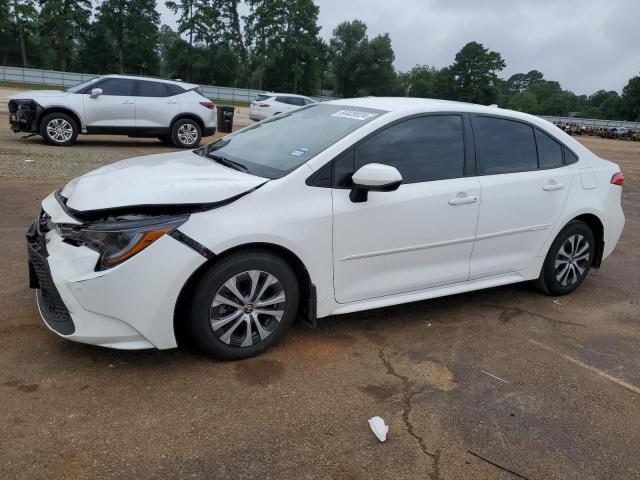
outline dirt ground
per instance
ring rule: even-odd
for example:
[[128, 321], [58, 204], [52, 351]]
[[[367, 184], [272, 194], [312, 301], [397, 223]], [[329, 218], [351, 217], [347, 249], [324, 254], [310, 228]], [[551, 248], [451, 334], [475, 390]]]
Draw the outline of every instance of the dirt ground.
[[[563, 298], [546, 297], [521, 284], [383, 309], [322, 319], [316, 331], [297, 324], [278, 347], [257, 358], [233, 363], [215, 362], [189, 351], [116, 351], [67, 342], [47, 330], [39, 318], [33, 293], [27, 286], [24, 230], [39, 210], [40, 200], [71, 177], [120, 158], [169, 150], [156, 141], [84, 136], [73, 148], [47, 148], [38, 137], [22, 139], [0, 124], [0, 241], [4, 247], [0, 268], [0, 479], [103, 479], [107, 478], [210, 479], [371, 479], [640, 479], [640, 143], [590, 138], [579, 139], [603, 157], [619, 162], [625, 172], [624, 205], [628, 221], [618, 248], [599, 270], [593, 271], [578, 292]], [[367, 418], [380, 414], [391, 427], [387, 442], [381, 445], [368, 429]]]

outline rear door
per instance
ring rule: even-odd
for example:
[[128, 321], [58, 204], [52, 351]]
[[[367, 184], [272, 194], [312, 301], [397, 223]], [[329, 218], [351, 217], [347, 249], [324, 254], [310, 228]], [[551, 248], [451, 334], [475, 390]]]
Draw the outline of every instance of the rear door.
[[[464, 132], [471, 130], [462, 114], [420, 116], [399, 122], [369, 137], [334, 162], [333, 210], [334, 214], [334, 281], [336, 301], [344, 303], [424, 289], [435, 286], [467, 280], [479, 208], [479, 179], [468, 174], [468, 166], [473, 157], [472, 147], [466, 149]], [[394, 192], [370, 192], [365, 203], [353, 203], [349, 197], [351, 176], [356, 169], [367, 163], [380, 163], [397, 167], [403, 178], [403, 184]]]
[[169, 134], [169, 129], [171, 122], [181, 111], [180, 99], [178, 95], [186, 91], [178, 86], [162, 82], [143, 80], [136, 80], [136, 116], [135, 123], [137, 135], [164, 135]]
[[482, 198], [475, 244], [471, 260], [470, 279], [524, 270], [532, 264], [560, 216], [568, 195], [572, 178], [569, 168], [564, 164], [562, 146], [550, 136], [533, 126], [510, 119], [478, 115], [472, 117], [474, 133], [476, 140], [479, 178]]
[[[107, 78], [95, 84], [83, 95], [86, 123], [88, 133], [108, 133], [127, 134], [132, 133], [135, 126], [135, 99], [133, 91], [134, 87], [134, 80], [126, 78]], [[103, 92], [101, 96], [91, 97], [90, 90], [94, 88], [100, 88]]]

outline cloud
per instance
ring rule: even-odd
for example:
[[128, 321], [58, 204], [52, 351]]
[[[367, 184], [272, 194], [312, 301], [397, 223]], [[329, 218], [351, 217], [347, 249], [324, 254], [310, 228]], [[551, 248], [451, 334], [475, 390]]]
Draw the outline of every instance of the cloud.
[[[559, 81], [563, 87], [579, 94], [589, 94], [599, 89], [620, 91], [631, 77], [640, 73], [640, 2], [636, 0], [617, 0], [613, 2], [598, 0], [538, 0], [534, 2], [523, 0], [397, 0], [393, 1], [371, 0], [315, 0], [320, 9], [319, 23], [322, 27], [321, 36], [327, 40], [338, 23], [358, 18], [367, 24], [370, 37], [389, 32], [396, 56], [395, 68], [405, 71], [419, 63], [441, 67], [451, 64], [457, 51], [469, 41], [477, 41], [492, 50], [500, 52], [508, 65], [501, 75], [506, 78], [515, 73], [537, 69], [544, 73], [546, 79]], [[174, 26], [175, 22], [170, 13], [158, 2], [164, 23]]]

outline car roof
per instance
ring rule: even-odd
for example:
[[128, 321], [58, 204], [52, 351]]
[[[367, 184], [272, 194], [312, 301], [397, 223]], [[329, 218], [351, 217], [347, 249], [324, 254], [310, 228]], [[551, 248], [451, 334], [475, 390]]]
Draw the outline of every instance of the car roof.
[[502, 116], [521, 120], [548, 128], [552, 123], [533, 115], [501, 108], [495, 105], [488, 106], [470, 103], [426, 98], [396, 97], [365, 97], [334, 100], [323, 103], [373, 109], [408, 114], [446, 112], [460, 112]]
[[173, 80], [160, 77], [137, 75], [113, 74], [101, 76], [100, 78], [126, 78], [142, 80], [155, 81], [177, 85], [187, 90], [196, 88], [200, 85], [197, 84], [188, 83], [178, 80]]

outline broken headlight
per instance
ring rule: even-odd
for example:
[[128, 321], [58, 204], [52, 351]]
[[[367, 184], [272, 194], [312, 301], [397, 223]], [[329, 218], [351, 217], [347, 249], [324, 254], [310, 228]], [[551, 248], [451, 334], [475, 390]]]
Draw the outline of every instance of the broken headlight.
[[153, 218], [142, 220], [119, 220], [96, 223], [84, 227], [61, 226], [60, 233], [66, 242], [76, 245], [85, 246], [99, 253], [100, 257], [95, 270], [105, 270], [120, 264], [143, 250], [161, 237], [174, 231], [187, 220], [188, 216]]

